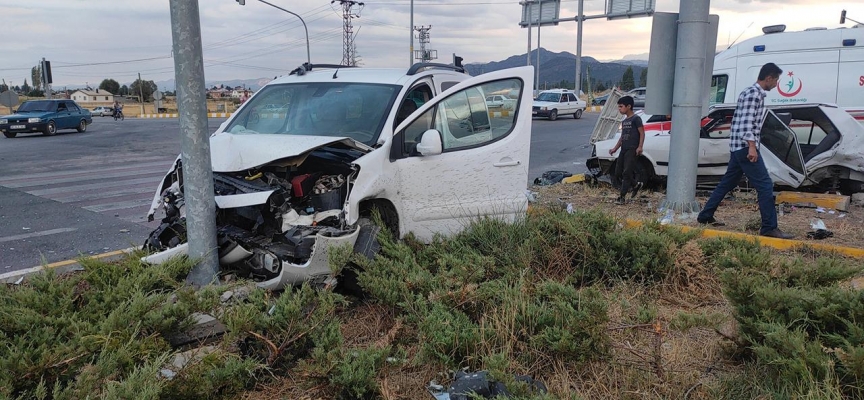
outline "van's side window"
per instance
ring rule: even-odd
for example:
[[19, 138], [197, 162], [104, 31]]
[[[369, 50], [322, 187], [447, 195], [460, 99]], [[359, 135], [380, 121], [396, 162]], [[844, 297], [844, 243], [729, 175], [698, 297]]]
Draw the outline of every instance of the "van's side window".
[[711, 83], [710, 95], [709, 100], [710, 104], [724, 103], [725, 99], [728, 81], [728, 75], [713, 75]]

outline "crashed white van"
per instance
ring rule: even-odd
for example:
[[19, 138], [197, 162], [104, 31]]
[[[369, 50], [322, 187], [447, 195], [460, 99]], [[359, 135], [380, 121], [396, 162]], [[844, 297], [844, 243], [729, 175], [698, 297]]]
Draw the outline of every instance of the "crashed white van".
[[[471, 220], [483, 215], [512, 221], [525, 212], [531, 127], [531, 105], [532, 69], [527, 66], [470, 77], [459, 68], [421, 63], [408, 70], [305, 66], [264, 86], [215, 132], [210, 139], [215, 192], [220, 263], [223, 269], [256, 280], [262, 288], [277, 289], [305, 281], [331, 279], [327, 253], [336, 246], [354, 246], [355, 250], [368, 255], [376, 233], [368, 218], [374, 209], [379, 211], [387, 227], [400, 237], [412, 232], [421, 240], [431, 240], [435, 234], [459, 233]], [[149, 218], [165, 213], [161, 224], [148, 238], [145, 246], [157, 252], [144, 259], [155, 263], [186, 252], [183, 204], [183, 161], [179, 157], [156, 191]], [[486, 103], [487, 94], [507, 90], [518, 99], [513, 113], [490, 112]]]

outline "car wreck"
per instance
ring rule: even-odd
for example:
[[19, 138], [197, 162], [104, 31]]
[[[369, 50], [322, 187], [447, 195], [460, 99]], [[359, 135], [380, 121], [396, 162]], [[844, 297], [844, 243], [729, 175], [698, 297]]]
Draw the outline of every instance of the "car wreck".
[[[327, 256], [336, 247], [349, 246], [363, 255], [374, 255], [378, 229], [371, 221], [372, 210], [378, 210], [387, 228], [400, 238], [412, 231], [419, 239], [430, 241], [437, 234], [451, 234], [462, 230], [473, 217], [492, 217], [513, 220], [526, 211], [527, 162], [530, 139], [531, 97], [522, 94], [524, 87], [531, 87], [531, 71], [527, 68], [511, 69], [473, 78], [451, 68], [428, 67], [405, 70], [379, 70], [356, 68], [316, 71], [311, 66], [300, 73], [275, 80], [260, 90], [210, 137], [217, 228], [218, 256], [221, 269], [256, 281], [262, 288], [277, 289], [307, 281], [323, 282], [333, 279]], [[160, 213], [161, 223], [147, 238], [144, 246], [153, 252], [143, 260], [156, 264], [187, 253], [184, 205], [183, 160], [179, 156], [157, 189], [147, 219], [153, 221]], [[515, 112], [508, 116], [488, 110], [485, 94], [502, 90], [515, 91], [519, 97]]]

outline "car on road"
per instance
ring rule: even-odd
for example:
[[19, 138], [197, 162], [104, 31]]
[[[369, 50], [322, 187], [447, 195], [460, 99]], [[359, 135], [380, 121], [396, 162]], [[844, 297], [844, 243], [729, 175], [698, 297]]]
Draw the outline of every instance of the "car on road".
[[[767, 107], [761, 134], [761, 153], [769, 173], [776, 185], [794, 188], [852, 193], [864, 191], [864, 156], [860, 149], [864, 147], [864, 126], [850, 113], [833, 105], [817, 104], [795, 104]], [[731, 122], [736, 104], [714, 105], [701, 123], [697, 172], [697, 182], [716, 183], [725, 172], [728, 164]], [[637, 167], [638, 180], [644, 182], [656, 178], [665, 179], [668, 174], [671, 133], [671, 122], [667, 116], [654, 116], [638, 112], [643, 120], [646, 136]], [[618, 155], [609, 155], [608, 151], [615, 145], [620, 132], [610, 139], [597, 141], [586, 165], [596, 174], [606, 174], [613, 170]]]
[[[533, 69], [529, 67], [506, 69], [471, 78], [462, 68], [419, 63], [407, 70], [306, 65], [267, 84], [244, 104], [210, 136], [219, 262], [224, 271], [255, 280], [261, 288], [276, 289], [305, 282], [332, 283], [334, 278], [328, 263], [328, 253], [346, 247], [370, 257], [376, 252], [378, 229], [386, 229], [399, 239], [411, 233], [420, 240], [431, 241], [438, 235], [458, 233], [471, 219], [485, 217], [514, 221], [525, 214], [532, 118], [530, 112]], [[147, 220], [162, 216], [161, 223], [148, 237], [144, 246], [154, 252], [143, 259], [154, 264], [188, 252], [186, 242], [184, 160], [179, 156], [155, 192]], [[485, 100], [492, 93], [506, 92], [517, 99], [516, 113], [492, 111]], [[284, 106], [284, 113], [260, 113], [272, 104]], [[377, 228], [372, 222], [372, 215], [379, 215], [385, 227]]]
[[634, 100], [634, 108], [645, 108], [646, 93], [647, 91], [645, 87], [638, 87], [629, 91], [624, 95], [631, 96]]
[[576, 119], [580, 119], [584, 111], [587, 107], [587, 103], [577, 97], [573, 91], [562, 89], [542, 91], [533, 102], [532, 115], [536, 117], [544, 117], [550, 120], [556, 120], [559, 115], [571, 115]]
[[91, 112], [92, 115], [97, 116], [97, 115], [101, 117], [110, 116], [114, 115], [113, 114], [113, 109], [114, 108], [110, 107], [99, 106], [94, 108]]
[[609, 97], [609, 93], [607, 93], [607, 94], [596, 97], [592, 100], [592, 105], [605, 105]]
[[60, 130], [75, 129], [79, 132], [85, 132], [92, 119], [91, 113], [71, 100], [31, 100], [23, 102], [14, 114], [0, 117], [0, 131], [8, 138], [14, 138], [21, 133], [40, 132], [47, 136], [55, 135]]
[[515, 109], [516, 99], [512, 99], [506, 96], [502, 95], [492, 95], [486, 97], [486, 101], [487, 107], [492, 108], [500, 108], [508, 110], [512, 110]]

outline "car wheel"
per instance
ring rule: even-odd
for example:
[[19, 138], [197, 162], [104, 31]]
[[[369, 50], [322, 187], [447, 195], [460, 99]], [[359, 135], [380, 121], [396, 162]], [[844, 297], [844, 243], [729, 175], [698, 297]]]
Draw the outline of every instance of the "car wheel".
[[557, 110], [552, 110], [549, 115], [548, 120], [553, 121], [557, 119]]
[[583, 110], [579, 109], [581, 110], [577, 110], [577, 112], [573, 114], [575, 120], [576, 119], [581, 119], [583, 111]]
[[82, 119], [79, 124], [77, 128], [77, 132], [82, 133], [86, 131], [87, 127], [87, 125], [86, 120]]
[[[637, 182], [643, 182], [643, 188], [649, 187], [655, 176], [654, 169], [650, 162], [644, 157], [640, 156], [637, 160], [635, 171], [635, 178]], [[615, 173], [618, 159], [617, 159], [610, 164], [609, 173], [610, 179], [612, 186], [616, 189], [620, 189], [623, 181], [617, 177]]]
[[56, 125], [54, 121], [49, 121], [48, 124], [43, 132], [43, 134], [47, 136], [51, 136], [56, 135], [57, 131]]
[[4, 136], [7, 138], [15, 138], [17, 135], [17, 133], [13, 132], [4, 132]]

